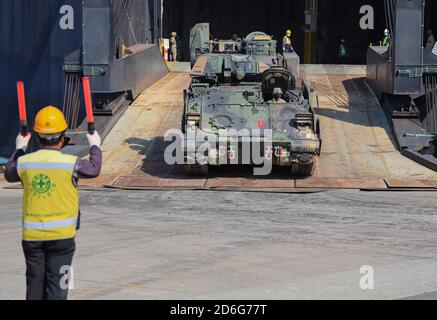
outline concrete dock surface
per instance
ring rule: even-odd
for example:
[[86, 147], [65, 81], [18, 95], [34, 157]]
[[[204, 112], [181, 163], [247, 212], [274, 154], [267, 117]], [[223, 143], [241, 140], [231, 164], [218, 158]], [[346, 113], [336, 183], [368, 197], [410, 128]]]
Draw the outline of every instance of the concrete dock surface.
[[[77, 239], [77, 250], [74, 260], [74, 289], [70, 291], [69, 299], [385, 299], [416, 298], [435, 299], [437, 290], [437, 255], [436, 218], [437, 199], [435, 192], [385, 192], [333, 191], [303, 194], [259, 193], [208, 191], [106, 191], [81, 191], [82, 223]], [[0, 192], [2, 207], [0, 221], [0, 299], [23, 299], [25, 295], [25, 266], [21, 246], [21, 190], [4, 190]], [[374, 290], [360, 289], [361, 266], [372, 266], [374, 274]]]

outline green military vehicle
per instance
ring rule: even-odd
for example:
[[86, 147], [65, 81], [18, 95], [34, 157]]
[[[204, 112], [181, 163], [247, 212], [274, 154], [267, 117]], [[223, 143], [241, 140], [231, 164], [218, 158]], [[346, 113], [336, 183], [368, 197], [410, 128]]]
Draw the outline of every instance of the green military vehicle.
[[[276, 54], [276, 42], [262, 32], [255, 32], [243, 39], [221, 40], [209, 40], [209, 28], [205, 28], [205, 24], [195, 26], [192, 31], [191, 51], [196, 61], [192, 70], [190, 89], [184, 92], [184, 109], [182, 121], [182, 130], [185, 135], [185, 167], [188, 174], [207, 175], [210, 166], [251, 164], [260, 166], [260, 157], [276, 166], [289, 167], [291, 176], [309, 176], [313, 174], [317, 158], [321, 150], [320, 126], [310, 105], [310, 92], [303, 81], [300, 87], [295, 82], [299, 71], [298, 58], [296, 54], [286, 57]], [[244, 147], [247, 142], [253, 149], [255, 142], [259, 144], [259, 159], [254, 160], [254, 155]], [[206, 150], [199, 152], [192, 152], [201, 148], [205, 141], [213, 141]]]

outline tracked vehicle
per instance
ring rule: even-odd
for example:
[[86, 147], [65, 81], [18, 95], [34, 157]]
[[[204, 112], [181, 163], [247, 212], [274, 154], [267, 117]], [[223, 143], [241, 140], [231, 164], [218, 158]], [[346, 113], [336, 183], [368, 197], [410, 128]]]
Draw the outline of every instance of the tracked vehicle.
[[[298, 72], [298, 58], [296, 54], [286, 58], [276, 53], [276, 42], [264, 33], [254, 32], [242, 40], [209, 41], [205, 35], [200, 37], [208, 42], [191, 50], [197, 55], [191, 78], [190, 88], [184, 92], [184, 109], [182, 121], [182, 130], [185, 135], [185, 165], [187, 174], [200, 175], [207, 175], [209, 166], [252, 164], [259, 165], [259, 159], [254, 159], [254, 154], [245, 147], [244, 143], [249, 143], [253, 149], [255, 141], [260, 144], [259, 156], [276, 166], [289, 167], [291, 176], [309, 176], [313, 174], [317, 158], [321, 150], [320, 127], [310, 103], [310, 92], [304, 82], [299, 86], [295, 83]], [[202, 150], [199, 162], [199, 153], [191, 151], [200, 149], [206, 140], [214, 141], [207, 150]], [[280, 89], [283, 94], [280, 99], [274, 100], [273, 92]], [[193, 32], [199, 36], [199, 29], [194, 27]]]

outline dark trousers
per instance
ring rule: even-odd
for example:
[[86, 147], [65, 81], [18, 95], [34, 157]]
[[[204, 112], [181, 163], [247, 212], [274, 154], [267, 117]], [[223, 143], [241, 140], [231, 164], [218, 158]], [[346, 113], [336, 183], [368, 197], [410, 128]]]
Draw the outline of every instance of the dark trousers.
[[66, 276], [71, 265], [75, 249], [75, 240], [73, 239], [50, 241], [23, 241], [22, 244], [26, 261], [26, 283], [27, 287], [26, 300], [66, 300], [68, 293], [68, 275]]
[[292, 46], [290, 45], [285, 45], [285, 49], [284, 53], [293, 53], [294, 51]]

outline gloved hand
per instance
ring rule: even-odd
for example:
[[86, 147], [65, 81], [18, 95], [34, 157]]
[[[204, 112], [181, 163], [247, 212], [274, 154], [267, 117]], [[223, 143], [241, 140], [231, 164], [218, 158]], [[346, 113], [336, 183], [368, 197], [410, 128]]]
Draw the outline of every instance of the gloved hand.
[[17, 136], [16, 141], [16, 149], [22, 149], [24, 152], [27, 149], [31, 138], [31, 134], [30, 132], [25, 136], [24, 137], [21, 133]]
[[94, 131], [93, 135], [92, 135], [88, 133], [87, 136], [88, 141], [90, 145], [90, 147], [95, 146], [96, 146], [100, 148], [101, 144], [101, 138], [98, 133], [97, 131]]

